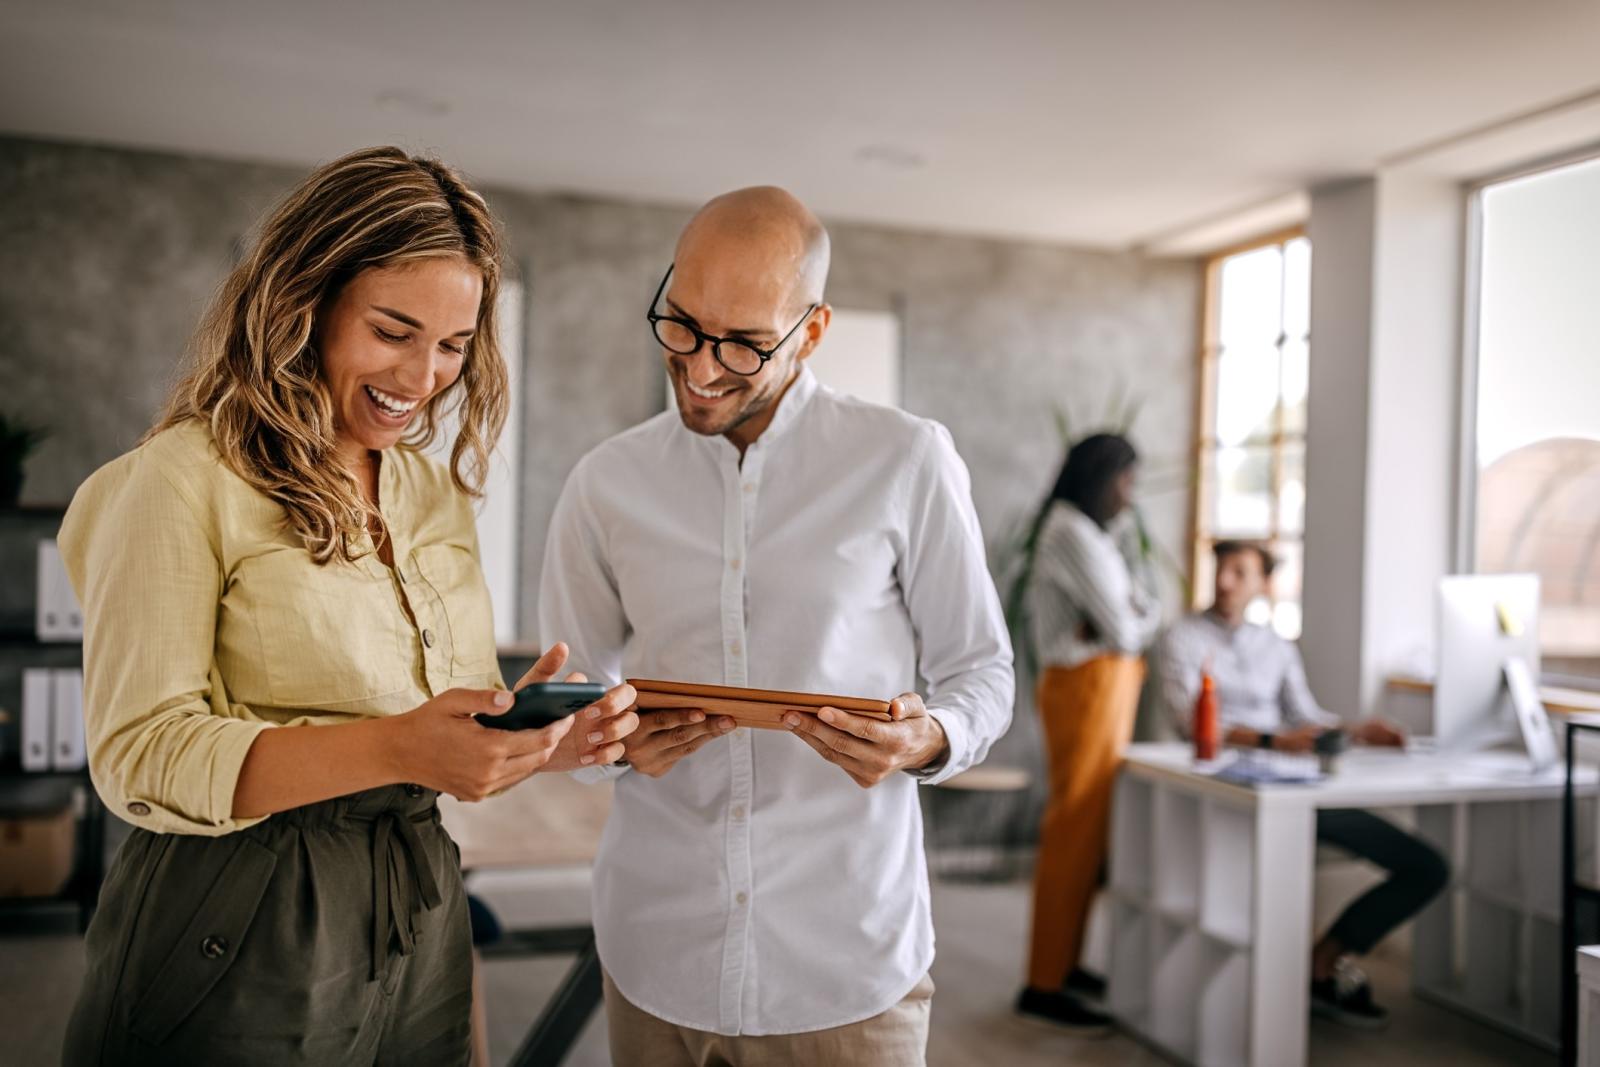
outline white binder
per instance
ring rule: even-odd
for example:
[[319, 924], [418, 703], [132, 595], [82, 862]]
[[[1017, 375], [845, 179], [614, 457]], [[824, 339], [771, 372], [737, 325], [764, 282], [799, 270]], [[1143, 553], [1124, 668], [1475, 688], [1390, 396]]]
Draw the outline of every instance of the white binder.
[[80, 770], [85, 765], [85, 726], [83, 710], [83, 676], [81, 670], [69, 669], [53, 671], [53, 697], [52, 767], [58, 771]]
[[26, 771], [47, 771], [51, 768], [53, 712], [52, 705], [52, 671], [42, 668], [28, 668], [23, 671], [23, 693], [20, 738], [22, 768]]
[[82, 611], [64, 567], [56, 540], [46, 539], [37, 543], [36, 633], [39, 640], [67, 642], [81, 640], [83, 631]]

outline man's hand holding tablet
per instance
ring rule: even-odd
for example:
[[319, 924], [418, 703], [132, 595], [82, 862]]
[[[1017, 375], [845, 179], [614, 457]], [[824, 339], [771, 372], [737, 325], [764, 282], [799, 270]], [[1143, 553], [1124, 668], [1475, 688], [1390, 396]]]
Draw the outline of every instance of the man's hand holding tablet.
[[890, 702], [890, 721], [831, 707], [822, 707], [815, 716], [790, 712], [784, 718], [785, 725], [824, 758], [838, 766], [863, 789], [873, 787], [901, 770], [918, 770], [942, 761], [948, 748], [943, 728], [927, 712], [921, 696], [908, 692]]

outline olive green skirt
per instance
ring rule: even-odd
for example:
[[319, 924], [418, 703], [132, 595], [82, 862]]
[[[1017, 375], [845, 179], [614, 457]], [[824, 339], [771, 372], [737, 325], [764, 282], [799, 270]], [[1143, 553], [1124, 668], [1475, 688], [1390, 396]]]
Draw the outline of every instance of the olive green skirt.
[[457, 849], [440, 824], [434, 793], [416, 786], [390, 786], [280, 813], [248, 829], [218, 838], [135, 831], [116, 856], [87, 936], [87, 974], [70, 1024], [64, 1054], [66, 1066], [136, 1064], [274, 1065], [461, 1064], [469, 1059], [471, 966], [470, 929]]

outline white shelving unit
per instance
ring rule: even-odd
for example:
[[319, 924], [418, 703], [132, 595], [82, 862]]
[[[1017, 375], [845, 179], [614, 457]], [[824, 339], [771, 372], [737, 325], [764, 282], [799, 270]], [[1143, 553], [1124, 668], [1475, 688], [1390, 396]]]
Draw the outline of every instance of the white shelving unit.
[[[1355, 753], [1345, 757], [1338, 776], [1313, 786], [1236, 787], [1195, 773], [1181, 745], [1134, 745], [1118, 782], [1112, 812], [1108, 1009], [1131, 1031], [1172, 1058], [1206, 1067], [1288, 1067], [1305, 1062], [1315, 849], [1315, 814], [1319, 808], [1412, 808], [1418, 832], [1449, 858], [1452, 883], [1416, 920], [1413, 936], [1414, 987], [1421, 995], [1546, 1048], [1556, 1047], [1560, 1007], [1561, 808], [1559, 775], [1529, 776], [1515, 756], [1459, 761], [1397, 754]], [[1593, 877], [1596, 867], [1596, 773], [1582, 770], [1578, 829], [1580, 874]]]
[[1114, 899], [1110, 977], [1111, 1010], [1125, 1022], [1135, 1022], [1152, 1042], [1173, 1056], [1210, 1067], [1247, 1061], [1255, 862], [1254, 816], [1249, 807], [1219, 798], [1198, 798], [1137, 777], [1125, 776], [1119, 782], [1114, 806], [1111, 890]]
[[[1560, 865], [1561, 801], [1534, 799], [1512, 802], [1466, 802], [1419, 809], [1419, 829], [1451, 859], [1452, 885], [1419, 918], [1413, 935], [1414, 987], [1418, 995], [1464, 1012], [1552, 1051], [1558, 1047], [1560, 1000]], [[1585, 799], [1578, 807], [1579, 878], [1592, 882], [1595, 869], [1595, 804]]]

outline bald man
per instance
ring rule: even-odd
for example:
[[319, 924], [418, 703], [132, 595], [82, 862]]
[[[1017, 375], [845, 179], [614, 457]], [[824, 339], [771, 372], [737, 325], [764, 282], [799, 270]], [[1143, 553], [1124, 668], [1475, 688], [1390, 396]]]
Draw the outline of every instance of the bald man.
[[569, 640], [573, 665], [596, 680], [638, 677], [894, 699], [888, 723], [832, 709], [788, 716], [785, 730], [750, 730], [700, 712], [650, 712], [627, 742], [627, 765], [578, 773], [616, 780], [615, 801], [595, 866], [593, 906], [614, 1061], [632, 1065], [783, 1064], [922, 1065], [932, 996], [933, 937], [917, 790], [975, 765], [1009, 724], [1013, 694], [1010, 647], [972, 504], [967, 471], [940, 424], [837, 394], [817, 382], [805, 364], [827, 333], [828, 235], [814, 216], [788, 192], [763, 186], [713, 199], [686, 226], [648, 314], [678, 407], [600, 445], [573, 468], [552, 520], [540, 591], [540, 629]]

